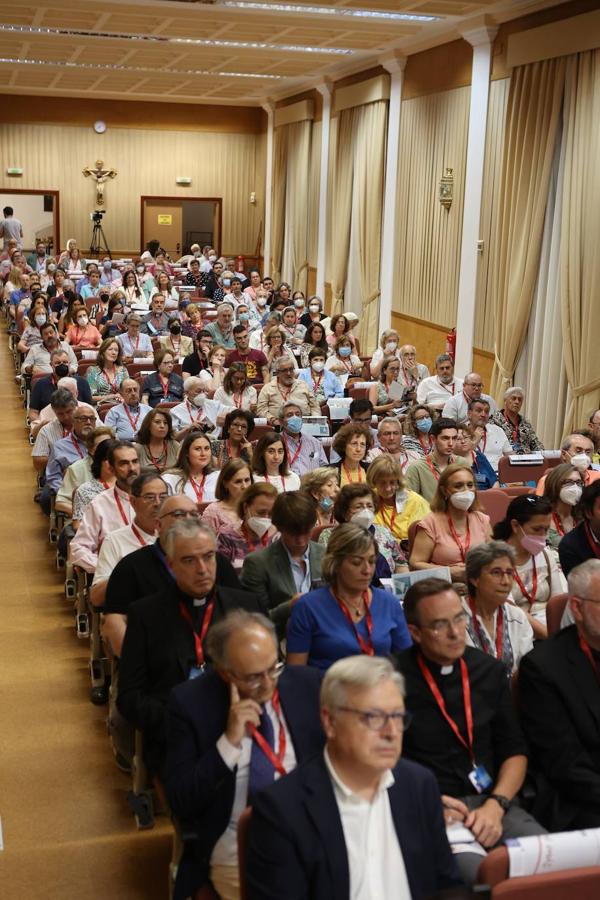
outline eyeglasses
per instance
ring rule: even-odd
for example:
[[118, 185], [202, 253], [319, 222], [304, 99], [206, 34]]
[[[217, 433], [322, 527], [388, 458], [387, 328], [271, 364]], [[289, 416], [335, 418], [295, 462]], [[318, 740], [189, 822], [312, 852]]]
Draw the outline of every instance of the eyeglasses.
[[263, 679], [268, 679], [272, 681], [278, 680], [282, 674], [285, 668], [285, 662], [279, 662], [274, 665], [265, 671], [244, 676], [239, 676], [230, 669], [230, 673], [236, 680], [252, 690], [258, 688], [262, 683]]
[[95, 422], [96, 417], [93, 415], [88, 416], [78, 415], [79, 416], [74, 416], [74, 421], [87, 422]]
[[446, 619], [436, 620], [429, 625], [421, 626], [424, 630], [428, 630], [437, 635], [450, 630], [459, 629], [466, 626], [467, 618], [467, 614], [463, 611], [451, 619]]
[[493, 578], [499, 581], [502, 577], [506, 577], [512, 580], [514, 577], [514, 572], [512, 568], [508, 568], [504, 569], [497, 567], [499, 568], [493, 568], [486, 573]]
[[295, 368], [279, 368], [278, 370], [278, 374], [293, 374], [295, 370], [293, 369]]
[[140, 495], [141, 499], [146, 502], [161, 502], [169, 496], [167, 492], [159, 494], [152, 493], [148, 493]]
[[385, 713], [381, 711], [366, 711], [345, 706], [336, 708], [340, 711], [349, 712], [357, 715], [362, 723], [371, 731], [377, 732], [382, 730], [387, 727], [388, 723], [392, 721], [398, 730], [403, 731], [407, 729], [411, 721], [412, 717], [410, 713], [404, 712]]
[[178, 519], [183, 519], [187, 518], [196, 519], [201, 519], [201, 513], [197, 510], [175, 510], [175, 511], [166, 513], [158, 517], [161, 520], [166, 517], [172, 517]]

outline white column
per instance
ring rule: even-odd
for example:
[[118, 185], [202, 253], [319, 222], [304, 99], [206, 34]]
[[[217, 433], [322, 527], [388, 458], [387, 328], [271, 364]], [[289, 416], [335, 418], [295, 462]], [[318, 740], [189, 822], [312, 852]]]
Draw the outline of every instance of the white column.
[[321, 148], [320, 161], [319, 196], [318, 221], [317, 252], [316, 294], [324, 301], [325, 297], [325, 291], [327, 252], [327, 230], [328, 222], [327, 217], [329, 182], [328, 184], [331, 111], [332, 86], [328, 81], [318, 84], [317, 89], [322, 96]]
[[273, 166], [274, 120], [274, 104], [270, 103], [264, 103], [263, 108], [267, 112], [268, 120], [266, 158], [265, 193], [264, 216], [263, 272], [263, 275], [271, 275], [270, 269], [271, 265], [271, 233], [272, 211], [272, 196], [273, 186], [272, 182]]
[[456, 374], [461, 377], [471, 371], [473, 347], [475, 312], [475, 300], [478, 260], [477, 244], [479, 237], [488, 106], [489, 82], [492, 44], [497, 32], [497, 27], [483, 26], [463, 33], [463, 38], [473, 45], [472, 75], [463, 219], [457, 314]]
[[397, 193], [399, 145], [403, 76], [406, 63], [406, 57], [396, 56], [381, 63], [391, 75], [387, 138], [381, 249], [380, 278], [379, 335], [384, 330], [391, 327], [395, 277], [396, 239], [397, 225]]

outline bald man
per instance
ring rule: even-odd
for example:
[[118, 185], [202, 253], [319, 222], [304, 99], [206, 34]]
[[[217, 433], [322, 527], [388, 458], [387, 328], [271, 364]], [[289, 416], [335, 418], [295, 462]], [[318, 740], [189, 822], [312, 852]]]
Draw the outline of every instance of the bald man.
[[483, 379], [478, 373], [472, 372], [465, 376], [461, 391], [456, 392], [453, 396], [449, 396], [443, 408], [442, 417], [449, 418], [456, 420], [460, 424], [466, 423], [468, 418], [468, 406], [471, 401], [481, 399], [487, 401], [490, 408], [490, 415], [493, 415], [497, 409], [496, 405], [492, 397], [483, 392]]
[[120, 390], [122, 402], [112, 407], [108, 412], [105, 419], [106, 424], [114, 429], [117, 439], [134, 441], [145, 417], [152, 410], [149, 405], [140, 403], [140, 384], [135, 380], [127, 377], [122, 383]]

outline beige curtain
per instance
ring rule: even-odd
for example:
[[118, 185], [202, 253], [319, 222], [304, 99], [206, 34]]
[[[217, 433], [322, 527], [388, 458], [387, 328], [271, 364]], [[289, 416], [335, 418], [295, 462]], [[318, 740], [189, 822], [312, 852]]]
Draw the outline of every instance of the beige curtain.
[[337, 119], [337, 127], [335, 133], [335, 143], [332, 147], [334, 161], [331, 212], [329, 219], [330, 241], [329, 269], [332, 293], [331, 316], [344, 309], [344, 290], [347, 271], [350, 235], [353, 174], [353, 155], [352, 150], [355, 124], [359, 107], [341, 111]]
[[312, 126], [309, 183], [308, 230], [307, 240], [309, 265], [316, 268], [318, 252], [319, 195], [320, 181], [320, 163], [322, 127], [320, 122], [314, 122]]
[[284, 240], [282, 259], [282, 278], [289, 282], [295, 290], [303, 290], [306, 294], [308, 270], [308, 227], [309, 187], [307, 183], [310, 169], [312, 121], [306, 120], [285, 126], [287, 145], [286, 197], [285, 207]]
[[281, 275], [285, 228], [285, 222], [287, 155], [287, 131], [285, 127], [281, 127], [274, 130], [272, 185], [271, 257], [269, 268], [265, 274], [269, 274], [276, 286], [281, 279]]
[[600, 402], [600, 365], [598, 351], [600, 329], [600, 49], [567, 57], [564, 108], [564, 189], [560, 270], [561, 302], [565, 365], [573, 399], [567, 414], [566, 429], [583, 425], [587, 420], [586, 413]]
[[566, 63], [564, 57], [538, 62], [515, 69], [512, 76], [508, 103], [504, 149], [501, 195], [503, 199], [499, 219], [498, 254], [494, 261], [493, 282], [495, 286], [495, 359], [491, 393], [500, 401], [505, 390], [511, 383], [527, 332], [539, 264], [547, 196], [558, 130], [560, 125]]

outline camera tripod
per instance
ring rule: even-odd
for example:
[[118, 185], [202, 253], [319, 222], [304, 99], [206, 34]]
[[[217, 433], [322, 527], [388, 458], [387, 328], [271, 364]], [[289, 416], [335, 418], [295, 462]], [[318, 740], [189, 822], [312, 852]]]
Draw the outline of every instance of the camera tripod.
[[101, 219], [99, 220], [94, 220], [93, 228], [90, 247], [90, 253], [99, 256], [103, 253], [107, 253], [110, 258], [112, 256], [102, 226]]

